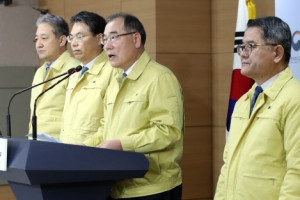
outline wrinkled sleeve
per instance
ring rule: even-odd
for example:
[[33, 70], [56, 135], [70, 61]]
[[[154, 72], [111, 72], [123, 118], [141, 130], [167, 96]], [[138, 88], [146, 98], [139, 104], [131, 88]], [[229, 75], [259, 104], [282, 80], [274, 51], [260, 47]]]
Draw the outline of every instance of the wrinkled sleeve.
[[223, 157], [224, 163], [221, 169], [221, 173], [220, 173], [216, 189], [216, 194], [215, 192], [214, 200], [224, 200], [225, 198], [225, 177], [227, 173], [227, 143], [225, 146], [224, 154], [223, 152]]
[[286, 154], [287, 167], [287, 171], [286, 173], [281, 187], [279, 199], [281, 200], [288, 199], [300, 199], [300, 104], [298, 104], [293, 106], [285, 113], [282, 114], [286, 116], [284, 119], [285, 120], [284, 133], [284, 146]]
[[148, 117], [149, 121], [149, 127], [142, 130], [137, 134], [128, 135], [121, 138], [121, 143], [124, 151], [132, 151], [144, 153], [148, 153], [161, 150], [166, 148], [173, 144], [179, 140], [183, 137], [184, 116], [183, 109], [183, 100], [182, 91], [179, 83], [175, 76], [169, 73], [162, 73], [149, 87], [149, 101], [148, 108], [143, 112], [147, 112]]
[[100, 121], [101, 124], [96, 133], [86, 138], [86, 139], [83, 143], [84, 145], [92, 147], [95, 147], [99, 145], [103, 142], [103, 133], [104, 123], [104, 119], [103, 117]]

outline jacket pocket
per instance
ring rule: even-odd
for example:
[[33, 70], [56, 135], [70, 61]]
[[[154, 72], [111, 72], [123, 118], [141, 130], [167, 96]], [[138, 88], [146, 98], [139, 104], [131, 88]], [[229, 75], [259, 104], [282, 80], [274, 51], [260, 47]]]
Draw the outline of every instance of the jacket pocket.
[[123, 102], [123, 108], [128, 111], [132, 113], [135, 113], [139, 115], [141, 114], [141, 111], [145, 110], [147, 108], [148, 104], [148, 100], [146, 96], [142, 95], [138, 96], [136, 96], [125, 98]]
[[140, 96], [135, 96], [126, 98], [124, 101], [124, 103], [128, 103], [129, 104], [135, 102], [147, 102], [147, 97], [144, 95], [138, 95]]
[[246, 172], [242, 175], [241, 175], [237, 183], [237, 187], [236, 190], [237, 194], [237, 198], [235, 199], [263, 199], [261, 200], [268, 199], [278, 199], [281, 187], [283, 181], [282, 178], [276, 175], [272, 176], [273, 175], [262, 175], [251, 173]]
[[62, 114], [58, 115], [43, 115], [37, 116], [38, 118], [38, 124], [39, 122], [44, 123], [46, 123], [51, 122], [49, 123], [54, 122], [61, 122], [62, 120], [62, 116], [61, 116]]
[[255, 181], [255, 180], [260, 181], [266, 182], [269, 185], [274, 185], [279, 184], [281, 185], [283, 181], [284, 180], [277, 178], [279, 177], [273, 176], [261, 176], [247, 173], [246, 172], [243, 176], [247, 178], [252, 179]]
[[88, 85], [81, 88], [89, 90], [92, 89], [99, 89], [106, 90], [106, 87], [102, 86], [104, 85], [98, 84], [99, 85], [93, 84], [89, 84], [91, 85]]

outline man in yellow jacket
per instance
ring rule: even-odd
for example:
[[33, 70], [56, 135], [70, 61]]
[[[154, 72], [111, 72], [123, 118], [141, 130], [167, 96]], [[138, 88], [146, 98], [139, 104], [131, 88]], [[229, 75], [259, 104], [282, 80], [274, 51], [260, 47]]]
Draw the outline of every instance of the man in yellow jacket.
[[97, 147], [143, 153], [149, 161], [150, 165], [145, 177], [141, 178], [118, 181], [114, 186], [110, 195], [112, 199], [131, 199], [138, 200], [147, 199], [181, 200], [182, 186], [181, 170], [178, 163], [181, 158], [183, 149], [184, 112], [183, 109], [183, 99], [181, 87], [175, 75], [167, 68], [157, 63], [151, 59], [145, 50], [144, 46], [146, 39], [146, 34], [142, 24], [137, 18], [128, 14], [121, 13], [110, 16], [107, 20], [107, 23], [102, 40], [103, 45], [110, 62], [113, 67], [122, 69], [124, 77], [114, 78], [107, 90], [104, 102], [105, 106], [105, 116], [101, 121], [104, 126], [99, 129], [99, 135], [98, 140], [94, 139], [88, 139], [84, 144], [94, 146], [102, 143]]
[[237, 50], [241, 58], [242, 66], [241, 73], [246, 76], [252, 78], [255, 82], [252, 88], [244, 95], [236, 103], [232, 117], [229, 136], [224, 153], [224, 164], [221, 170], [214, 200], [257, 200], [300, 199], [300, 103], [300, 82], [294, 78], [288, 65], [291, 54], [291, 44], [292, 40], [290, 28], [287, 24], [277, 17], [266, 17], [252, 20], [249, 20], [243, 40], [243, 44], [237, 46]]
[[[35, 44], [37, 53], [40, 59], [46, 62], [36, 71], [32, 84], [34, 85], [54, 77], [68, 71], [68, 69], [73, 68], [79, 65], [79, 62], [73, 58], [67, 49], [67, 37], [69, 33], [68, 25], [62, 17], [47, 14], [40, 17], [36, 22], [37, 28], [35, 38]], [[37, 127], [37, 132], [44, 132], [58, 139], [59, 137], [61, 126], [61, 121], [66, 91], [68, 80], [65, 80], [39, 98], [36, 105]], [[60, 79], [55, 79], [32, 89], [30, 106], [32, 115], [35, 100], [39, 94], [59, 80]], [[32, 123], [30, 117], [29, 129], [29, 133], [32, 133]]]
[[109, 63], [106, 55], [102, 50], [102, 46], [100, 40], [103, 36], [103, 33], [106, 23], [104, 18], [95, 13], [83, 11], [74, 15], [71, 19], [72, 30], [68, 37], [74, 56], [80, 61], [83, 68], [80, 74], [75, 74], [71, 76], [67, 89], [63, 120], [60, 138], [62, 142], [73, 144], [82, 144], [86, 139], [86, 137], [90, 136], [97, 132], [100, 125], [100, 120], [103, 116], [103, 100], [108, 86], [113, 76], [117, 75], [117, 71], [112, 68]]

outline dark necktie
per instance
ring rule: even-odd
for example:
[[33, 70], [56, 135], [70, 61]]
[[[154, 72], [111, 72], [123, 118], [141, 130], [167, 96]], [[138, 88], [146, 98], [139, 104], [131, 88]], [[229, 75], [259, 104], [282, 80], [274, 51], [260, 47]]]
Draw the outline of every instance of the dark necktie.
[[122, 82], [126, 76], [128, 75], [124, 72], [122, 75]]
[[80, 77], [82, 77], [82, 76], [89, 68], [84, 66], [81, 71]]
[[252, 100], [250, 110], [250, 117], [251, 115], [251, 114], [255, 105], [257, 99], [259, 95], [263, 90], [261, 86], [257, 86], [255, 89], [255, 90]]

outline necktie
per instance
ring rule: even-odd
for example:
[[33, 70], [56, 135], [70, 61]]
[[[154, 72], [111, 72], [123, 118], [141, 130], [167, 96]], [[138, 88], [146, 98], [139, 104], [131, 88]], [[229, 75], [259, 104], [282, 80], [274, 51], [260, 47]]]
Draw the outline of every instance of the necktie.
[[122, 75], [122, 82], [126, 76], [128, 75], [124, 72]]
[[259, 95], [263, 90], [261, 87], [262, 86], [257, 86], [255, 89], [255, 90], [252, 100], [250, 110], [250, 117], [252, 112], [252, 111], [256, 102], [257, 98]]
[[50, 67], [48, 66], [47, 65], [46, 70], [44, 80], [45, 80], [49, 71]]
[[82, 76], [89, 68], [84, 66], [81, 71], [80, 77], [82, 77]]

